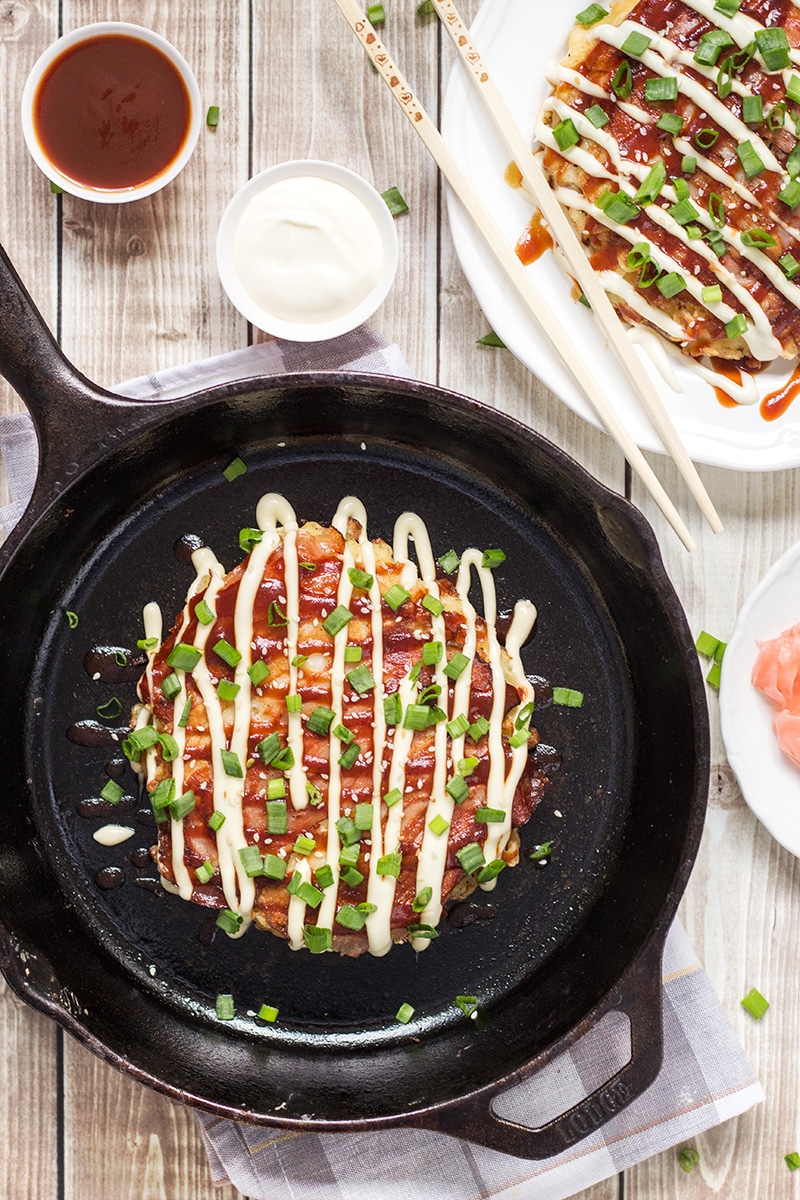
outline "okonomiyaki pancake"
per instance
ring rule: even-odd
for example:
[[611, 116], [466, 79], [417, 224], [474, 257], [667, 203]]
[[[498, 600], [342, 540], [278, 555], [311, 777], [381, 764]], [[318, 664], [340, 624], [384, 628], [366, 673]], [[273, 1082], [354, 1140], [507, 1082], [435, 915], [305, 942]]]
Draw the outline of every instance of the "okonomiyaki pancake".
[[566, 58], [547, 74], [554, 87], [540, 114], [535, 135], [544, 149], [543, 168], [614, 305], [626, 321], [656, 330], [692, 358], [708, 357], [731, 360], [751, 369], [780, 358], [796, 358], [800, 341], [800, 259], [798, 216], [800, 194], [800, 9], [787, 0], [627, 0], [606, 10], [595, 3], [578, 15]]
[[[354, 497], [343, 500], [330, 526], [298, 522], [285, 498], [268, 494], [258, 505], [257, 526], [239, 535], [248, 557], [227, 573], [208, 548], [194, 551], [196, 578], [170, 635], [162, 642], [160, 614], [154, 604], [145, 610], [147, 661], [126, 753], [145, 778], [158, 828], [157, 862], [164, 886], [190, 901], [221, 910], [217, 922], [234, 937], [253, 924], [312, 951], [385, 954], [394, 942], [408, 940], [423, 950], [436, 935], [444, 904], [479, 886], [491, 889], [502, 870], [518, 861], [518, 828], [529, 818], [547, 783], [530, 754], [538, 739], [530, 724], [535, 694], [519, 658], [536, 616], [532, 602], [519, 600], [502, 646], [497, 631], [493, 568], [505, 558], [501, 550], [450, 552], [442, 558], [450, 576], [437, 567], [423, 521], [412, 513], [397, 520], [393, 545], [368, 539], [366, 511]], [[477, 613], [468, 593], [479, 584], [483, 617]]]

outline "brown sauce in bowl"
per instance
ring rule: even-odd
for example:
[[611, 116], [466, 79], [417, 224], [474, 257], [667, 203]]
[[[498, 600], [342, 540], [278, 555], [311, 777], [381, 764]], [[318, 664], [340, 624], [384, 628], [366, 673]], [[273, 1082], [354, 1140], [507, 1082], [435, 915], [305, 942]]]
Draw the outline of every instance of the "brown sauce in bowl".
[[121, 34], [102, 34], [66, 49], [52, 64], [39, 84], [34, 104], [34, 126], [43, 152], [64, 176], [85, 187], [111, 191], [140, 186], [164, 173], [179, 155], [188, 137], [191, 114], [189, 94], [179, 71], [161, 50], [135, 37]]

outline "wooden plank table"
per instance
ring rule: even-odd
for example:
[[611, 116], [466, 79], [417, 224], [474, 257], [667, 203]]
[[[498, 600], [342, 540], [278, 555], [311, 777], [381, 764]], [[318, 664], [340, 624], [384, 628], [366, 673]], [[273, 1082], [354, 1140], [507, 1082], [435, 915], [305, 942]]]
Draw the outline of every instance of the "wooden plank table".
[[[475, 345], [488, 328], [461, 274], [451, 246], [441, 189], [433, 167], [373, 72], [331, 0], [311, 0], [301, 9], [271, 0], [204, 0], [189, 5], [176, 0], [9, 0], [0, 7], [0, 96], [6, 120], [0, 147], [0, 238], [69, 357], [91, 378], [106, 384], [246, 345], [249, 329], [226, 301], [216, 277], [213, 250], [217, 221], [227, 200], [249, 174], [289, 158], [319, 157], [347, 164], [383, 189], [396, 183], [411, 209], [398, 223], [400, 266], [396, 287], [371, 324], [398, 344], [418, 377], [474, 396], [527, 422], [560, 445], [610, 487], [626, 489], [625, 465], [610, 441], [573, 415], [507, 352]], [[782, 1156], [800, 1147], [796, 1054], [800, 1039], [797, 963], [800, 959], [800, 867], [752, 818], [725, 763], [712, 694], [713, 762], [708, 825], [682, 910], [683, 920], [766, 1091], [767, 1104], [697, 1139], [702, 1164], [687, 1177], [672, 1150], [582, 1194], [582, 1200], [640, 1200], [783, 1197], [797, 1193]], [[210, 1194], [210, 1174], [191, 1113], [117, 1074], [2, 987], [0, 998], [0, 1197], [12, 1200], [191, 1200]], [[26, 153], [17, 116], [24, 79], [40, 51], [60, 33], [99, 19], [129, 20], [154, 27], [180, 48], [197, 73], [205, 103], [220, 105], [219, 128], [204, 132], [193, 160], [177, 181], [147, 201], [108, 207], [53, 195]], [[654, 455], [654, 464], [691, 525], [699, 549], [689, 557], [634, 483], [632, 495], [655, 525], [666, 563], [696, 634], [702, 627], [726, 638], [741, 602], [770, 565], [800, 533], [800, 488], [796, 472], [755, 475], [704, 468], [701, 473], [727, 528], [714, 539], [690, 505], [675, 471]], [[414, 6], [387, 0], [386, 40], [432, 115], [453, 58], [434, 21], [415, 17]], [[738, 999], [755, 984], [773, 1004], [760, 1024], [745, 1016]], [[1, 411], [15, 411], [19, 403], [4, 384], [0, 393]], [[239, 1194], [223, 1188], [223, 1200]]]

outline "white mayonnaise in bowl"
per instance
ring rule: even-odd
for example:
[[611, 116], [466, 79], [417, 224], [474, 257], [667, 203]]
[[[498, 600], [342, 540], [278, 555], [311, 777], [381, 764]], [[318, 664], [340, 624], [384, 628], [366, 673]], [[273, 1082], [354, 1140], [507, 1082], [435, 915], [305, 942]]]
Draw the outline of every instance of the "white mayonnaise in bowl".
[[280, 163], [253, 177], [233, 198], [220, 221], [216, 248], [219, 277], [231, 302], [255, 327], [289, 341], [318, 341], [345, 334], [368, 319], [386, 298], [396, 274], [398, 251], [394, 221], [382, 196], [360, 176], [337, 164], [311, 160]]

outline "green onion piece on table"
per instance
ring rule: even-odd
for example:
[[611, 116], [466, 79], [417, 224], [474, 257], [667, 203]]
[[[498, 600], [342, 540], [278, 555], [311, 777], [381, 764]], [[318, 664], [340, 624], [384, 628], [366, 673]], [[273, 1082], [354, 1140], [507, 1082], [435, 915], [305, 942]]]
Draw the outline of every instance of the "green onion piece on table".
[[219, 106], [213, 105], [208, 108], [206, 116], [206, 123], [209, 128], [216, 128], [219, 123], [219, 115], [220, 113]]
[[223, 471], [223, 475], [228, 482], [232, 482], [247, 471], [247, 466], [243, 459], [237, 456], [228, 465]]
[[769, 1008], [769, 1003], [761, 993], [756, 988], [751, 988], [750, 990], [740, 1002], [741, 1004], [754, 1019], [761, 1019]]
[[499, 348], [506, 348], [505, 344], [499, 336], [491, 330], [476, 341], [476, 345]]
[[693, 1168], [700, 1162], [700, 1156], [698, 1152], [695, 1148], [685, 1148], [681, 1150], [679, 1158], [679, 1164], [682, 1170], [687, 1173], [691, 1172]]
[[230, 994], [219, 994], [216, 998], [216, 1015], [218, 1019], [228, 1021], [234, 1018], [235, 1013], [233, 996]]
[[399, 190], [396, 186], [392, 186], [381, 194], [392, 216], [396, 217], [403, 214], [408, 211], [408, 205]]

